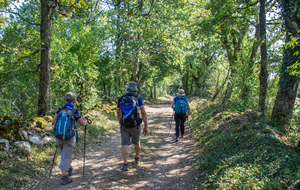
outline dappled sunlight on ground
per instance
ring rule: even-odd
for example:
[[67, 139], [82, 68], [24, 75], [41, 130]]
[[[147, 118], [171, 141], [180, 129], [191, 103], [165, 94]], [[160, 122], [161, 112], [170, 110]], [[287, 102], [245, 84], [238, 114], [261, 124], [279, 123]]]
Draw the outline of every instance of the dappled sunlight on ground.
[[[152, 189], [196, 189], [194, 183], [196, 176], [196, 171], [194, 167], [196, 164], [196, 157], [195, 153], [196, 147], [193, 141], [190, 140], [187, 134], [188, 130], [186, 125], [186, 136], [178, 142], [174, 143], [175, 121], [172, 122], [170, 133], [169, 132], [170, 123], [172, 115], [172, 110], [170, 107], [172, 99], [164, 97], [160, 99], [163, 103], [152, 105], [148, 105], [146, 109], [149, 120], [149, 134], [146, 136], [141, 135], [141, 160], [139, 165], [134, 165], [134, 146], [129, 146], [129, 154], [128, 158], [130, 169], [127, 173], [122, 170], [123, 163], [121, 155], [120, 135], [118, 126], [114, 127], [115, 132], [100, 142], [94, 143], [88, 147], [86, 152], [85, 173], [85, 177], [82, 176], [83, 170], [83, 157], [73, 158], [74, 175], [71, 178], [75, 181], [68, 185], [60, 186], [59, 176], [56, 175], [52, 178], [47, 187], [38, 187], [38, 189], [58, 189], [62, 190], [73, 189], [127, 189]], [[98, 123], [102, 125], [105, 123]]]

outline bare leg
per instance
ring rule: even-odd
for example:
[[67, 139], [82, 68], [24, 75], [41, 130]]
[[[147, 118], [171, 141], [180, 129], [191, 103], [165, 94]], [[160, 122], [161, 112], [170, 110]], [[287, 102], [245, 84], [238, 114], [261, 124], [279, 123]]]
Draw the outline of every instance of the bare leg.
[[64, 170], [62, 170], [62, 176], [66, 176], [68, 171]]
[[135, 153], [135, 157], [138, 158], [139, 158], [141, 148], [140, 143], [138, 144], [134, 144]]
[[128, 164], [127, 158], [128, 156], [128, 145], [123, 145], [121, 149], [123, 161], [124, 161], [124, 164]]

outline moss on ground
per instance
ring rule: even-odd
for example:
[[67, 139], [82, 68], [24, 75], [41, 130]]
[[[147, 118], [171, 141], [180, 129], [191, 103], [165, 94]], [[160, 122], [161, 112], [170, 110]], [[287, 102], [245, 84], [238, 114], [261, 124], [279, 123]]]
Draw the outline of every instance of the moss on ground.
[[[55, 142], [51, 142], [44, 145], [36, 145], [32, 146], [33, 151], [30, 153], [16, 147], [11, 147], [15, 151], [8, 153], [11, 155], [8, 157], [5, 155], [1, 156], [0, 167], [0, 188], [7, 189], [19, 189], [23, 187], [29, 183], [35, 183], [33, 179], [37, 176], [47, 179], [49, 175], [50, 166], [51, 166], [55, 151], [56, 146]], [[87, 131], [86, 138], [87, 146], [92, 143], [96, 138], [99, 142], [104, 140], [101, 140], [112, 132], [112, 130], [117, 130], [119, 126], [115, 115], [93, 110], [83, 112], [91, 118], [94, 124], [90, 125], [87, 125]], [[31, 124], [35, 122], [36, 123], [35, 130], [42, 132], [41, 136], [53, 136], [52, 128], [44, 128], [50, 123], [46, 124], [48, 119], [38, 117], [31, 120]], [[76, 146], [74, 153], [75, 155], [82, 156], [82, 151], [84, 144], [84, 127], [77, 126], [79, 137], [79, 142]], [[12, 133], [10, 132], [0, 130], [0, 139], [2, 135], [7, 135], [11, 137]], [[6, 130], [9, 125], [4, 127], [0, 124], [0, 129], [4, 128]], [[55, 168], [59, 163], [59, 159], [56, 159]], [[1, 124], [4, 123], [1, 119]], [[7, 116], [5, 119], [8, 120]], [[21, 125], [20, 129], [23, 127]]]
[[32, 122], [31, 125], [32, 126], [37, 127], [42, 129], [46, 128], [47, 124], [47, 120], [45, 118], [41, 117], [35, 117], [29, 120]]

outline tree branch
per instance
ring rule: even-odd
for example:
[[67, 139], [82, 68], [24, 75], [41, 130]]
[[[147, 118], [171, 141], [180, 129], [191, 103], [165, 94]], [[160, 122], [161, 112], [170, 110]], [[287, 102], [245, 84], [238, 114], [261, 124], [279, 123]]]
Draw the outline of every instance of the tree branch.
[[[39, 71], [39, 67], [38, 69], [25, 72], [21, 73], [18, 74], [13, 76], [9, 77], [6, 75], [5, 74], [5, 79], [8, 80], [14, 77], [23, 75], [31, 73], [37, 73]], [[4, 81], [4, 77], [1, 77], [0, 80], [0, 85], [2, 85], [5, 80]]]
[[150, 8], [148, 12], [149, 13], [141, 14], [139, 15], [142, 16], [149, 16], [150, 12], [152, 11], [154, 6], [153, 7], [154, 1], [155, 0], [152, 0]]
[[30, 57], [38, 53], [42, 50], [45, 50], [42, 48], [40, 49], [38, 49], [33, 52], [30, 54], [26, 56], [22, 56], [15, 62], [13, 63], [17, 63], [23, 59], [29, 58]]
[[259, 0], [251, 4], [249, 4], [245, 7], [239, 8], [237, 8], [237, 10], [241, 10], [246, 9], [250, 7], [254, 6], [260, 2]]
[[18, 12], [17, 13], [15, 12], [10, 11], [6, 10], [7, 13], [9, 13], [17, 15], [24, 21], [32, 25], [40, 26], [40, 23], [34, 23], [27, 20]]
[[69, 8], [70, 7], [77, 8], [77, 7], [73, 5], [69, 5], [61, 3], [57, 0], [50, 0], [61, 7], [65, 7]]
[[57, 9], [54, 9], [54, 12], [56, 12], [66, 17], [67, 17], [69, 16], [65, 13], [64, 13]]

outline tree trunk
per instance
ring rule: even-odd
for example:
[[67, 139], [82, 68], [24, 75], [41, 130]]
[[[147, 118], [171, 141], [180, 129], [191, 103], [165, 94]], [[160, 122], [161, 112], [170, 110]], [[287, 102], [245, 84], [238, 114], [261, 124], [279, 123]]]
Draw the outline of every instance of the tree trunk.
[[187, 71], [186, 76], [186, 85], [185, 89], [186, 91], [185, 92], [187, 96], [190, 92], [189, 91], [189, 71]]
[[83, 101], [84, 94], [84, 82], [82, 82], [78, 85], [80, 85], [80, 90], [77, 96], [78, 104], [78, 109], [80, 110], [84, 109], [83, 108], [84, 99]]
[[233, 89], [234, 83], [233, 85], [234, 79], [234, 74], [236, 73], [236, 69], [235, 69], [231, 67], [230, 71], [231, 71], [229, 79], [227, 85], [224, 98], [223, 99], [222, 103], [224, 103], [231, 98], [231, 95], [233, 91]]
[[157, 89], [157, 84], [155, 83], [153, 83], [154, 93], [154, 99], [157, 99], [157, 92], [156, 87]]
[[[249, 59], [247, 71], [246, 69], [245, 73], [246, 71], [245, 81], [251, 80], [250, 78], [253, 73], [254, 62], [257, 52], [259, 45], [258, 41], [260, 33], [259, 26], [259, 24], [258, 23], [255, 27], [255, 37], [252, 48], [252, 51]], [[241, 94], [241, 99], [244, 100], [248, 100], [248, 96], [250, 95], [251, 88], [250, 90], [250, 85], [246, 83], [243, 88]]]
[[[182, 82], [182, 89], [184, 89], [185, 91], [186, 85], [186, 79], [184, 74], [181, 80]], [[179, 88], [181, 88], [180, 86]]]
[[146, 82], [146, 85], [149, 87], [150, 91], [150, 98], [153, 99], [153, 94], [151, 86]]
[[[139, 60], [140, 56], [140, 46], [138, 46], [136, 50], [136, 56], [135, 63], [132, 73], [131, 77], [131, 81], [135, 81], [136, 82], [137, 75], [138, 71], [139, 64], [140, 58]], [[140, 35], [138, 35], [138, 40], [140, 39]]]
[[106, 84], [104, 80], [103, 85], [103, 96], [102, 96], [104, 101], [105, 99], [106, 101], [106, 95], [105, 97], [106, 91]]
[[39, 89], [38, 110], [38, 116], [42, 116], [46, 115], [46, 111], [48, 110], [49, 92], [50, 82], [50, 31], [51, 22], [50, 15], [50, 11], [49, 0], [41, 0], [41, 24], [40, 28], [41, 48], [41, 52], [40, 73], [40, 80]]
[[[214, 101], [218, 95], [219, 93], [226, 83], [228, 79], [230, 72], [229, 68], [227, 74], [227, 75], [220, 87], [218, 85], [219, 82], [217, 82], [216, 89], [216, 90], [213, 96], [211, 101]], [[219, 76], [218, 75], [218, 79], [219, 81]]]
[[[242, 43], [244, 37], [246, 32], [248, 29], [247, 25], [243, 26], [243, 28], [239, 29], [239, 34], [240, 35], [236, 36], [235, 32], [230, 32], [230, 34], [231, 36], [232, 34], [232, 42], [229, 43], [229, 41], [227, 35], [230, 35], [225, 32], [221, 40], [226, 50], [230, 68], [231, 73], [228, 82], [224, 97], [222, 103], [226, 102], [227, 100], [231, 98], [231, 95], [233, 91], [233, 88], [235, 84], [236, 80], [234, 77], [237, 71], [236, 68], [238, 57], [238, 55], [241, 49]], [[228, 26], [222, 26], [225, 28]], [[231, 48], [231, 44], [233, 45]]]
[[[284, 131], [283, 128], [285, 124], [288, 124], [293, 108], [296, 97], [299, 82], [299, 78], [295, 76], [291, 76], [287, 71], [287, 67], [292, 65], [300, 60], [299, 56], [295, 54], [295, 53], [300, 51], [300, 46], [291, 47], [289, 46], [284, 49], [284, 51], [282, 67], [280, 72], [279, 87], [276, 98], [272, 113], [271, 121], [273, 125], [277, 126], [281, 131]], [[283, 0], [281, 5], [283, 9], [283, 15], [285, 23], [286, 31], [286, 38], [285, 42], [287, 43], [291, 41], [291, 36], [296, 36], [299, 29], [300, 19], [296, 16], [299, 12], [300, 3], [298, 0], [297, 2], [290, 0]]]
[[266, 23], [265, 4], [265, 0], [260, 0], [260, 40], [262, 40], [262, 43], [260, 47], [261, 57], [261, 69], [259, 77], [260, 84], [260, 88], [259, 101], [258, 110], [261, 114], [261, 119], [264, 119], [265, 117], [266, 105], [266, 99], [268, 83], [267, 59], [267, 55], [266, 36]]

